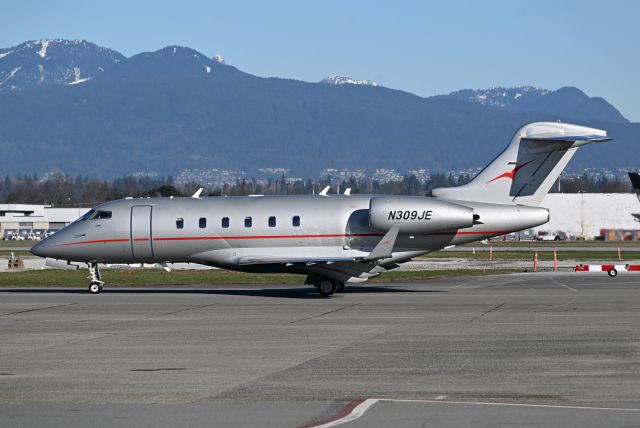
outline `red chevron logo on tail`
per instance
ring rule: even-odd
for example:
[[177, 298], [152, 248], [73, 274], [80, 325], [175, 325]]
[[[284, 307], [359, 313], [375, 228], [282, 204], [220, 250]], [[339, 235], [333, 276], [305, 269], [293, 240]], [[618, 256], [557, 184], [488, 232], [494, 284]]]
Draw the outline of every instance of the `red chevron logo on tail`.
[[511, 171], [505, 172], [495, 177], [486, 183], [487, 184], [488, 184], [492, 182], [501, 178], [508, 178], [512, 180], [514, 179], [517, 172], [522, 168], [533, 161], [534, 160], [530, 160], [530, 161], [524, 163], [520, 165], [516, 165]]

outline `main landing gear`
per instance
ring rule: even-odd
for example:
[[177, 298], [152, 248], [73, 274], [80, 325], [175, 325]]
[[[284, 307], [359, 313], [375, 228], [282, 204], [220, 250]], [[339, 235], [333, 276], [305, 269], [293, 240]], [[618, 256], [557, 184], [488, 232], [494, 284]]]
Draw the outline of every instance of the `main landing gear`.
[[93, 262], [92, 263], [88, 263], [90, 284], [89, 287], [89, 292], [92, 294], [98, 294], [102, 291], [104, 282], [101, 280], [101, 276], [99, 268], [97, 263]]
[[314, 284], [317, 289], [321, 295], [326, 296], [330, 296], [337, 293], [343, 292], [345, 288], [345, 283], [343, 282], [330, 279], [325, 279], [314, 282]]

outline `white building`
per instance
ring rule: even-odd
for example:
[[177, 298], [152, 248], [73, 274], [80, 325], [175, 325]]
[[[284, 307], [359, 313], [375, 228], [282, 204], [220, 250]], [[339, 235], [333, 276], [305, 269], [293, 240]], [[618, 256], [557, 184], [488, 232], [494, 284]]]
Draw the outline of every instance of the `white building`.
[[599, 193], [583, 193], [571, 194], [553, 193], [546, 196], [540, 206], [550, 209], [550, 220], [547, 224], [540, 226], [535, 230], [551, 232], [562, 231], [570, 235], [592, 239], [600, 234], [600, 229], [640, 229], [640, 223], [634, 218], [633, 213], [640, 213], [640, 203], [635, 194], [627, 193], [615, 193], [611, 194]]
[[0, 237], [4, 239], [10, 239], [11, 235], [18, 233], [25, 237], [30, 233], [34, 233], [41, 236], [48, 231], [58, 230], [72, 222], [87, 212], [90, 208], [56, 208], [46, 205], [16, 204], [0, 204]]

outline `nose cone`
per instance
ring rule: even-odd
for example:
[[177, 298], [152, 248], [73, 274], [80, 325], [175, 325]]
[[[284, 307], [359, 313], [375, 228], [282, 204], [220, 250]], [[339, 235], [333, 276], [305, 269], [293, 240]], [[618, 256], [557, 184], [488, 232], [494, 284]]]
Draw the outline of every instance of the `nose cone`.
[[39, 242], [30, 249], [31, 253], [37, 256], [42, 257], [49, 257], [50, 255], [49, 251], [47, 251], [50, 246], [50, 243], [47, 243], [48, 238], [45, 238], [45, 239]]

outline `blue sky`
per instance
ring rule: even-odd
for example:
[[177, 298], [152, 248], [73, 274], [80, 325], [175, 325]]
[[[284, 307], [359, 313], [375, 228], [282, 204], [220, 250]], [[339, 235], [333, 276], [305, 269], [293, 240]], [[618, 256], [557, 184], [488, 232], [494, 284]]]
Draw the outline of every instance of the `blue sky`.
[[468, 1], [303, 1], [214, 1], [112, 0], [101, 2], [67, 0], [53, 1], [22, 0], [3, 4], [0, 31], [0, 46], [9, 47], [30, 39], [49, 38], [84, 39], [115, 49], [128, 56], [174, 44], [189, 46], [209, 56], [219, 53], [231, 64], [251, 74], [317, 81], [331, 74], [341, 74], [360, 79], [372, 79], [383, 85], [425, 96], [447, 93], [459, 89], [528, 84], [553, 89], [569, 85], [578, 87], [591, 96], [602, 96], [612, 103], [629, 119], [640, 122], [640, 2], [634, 1]]

